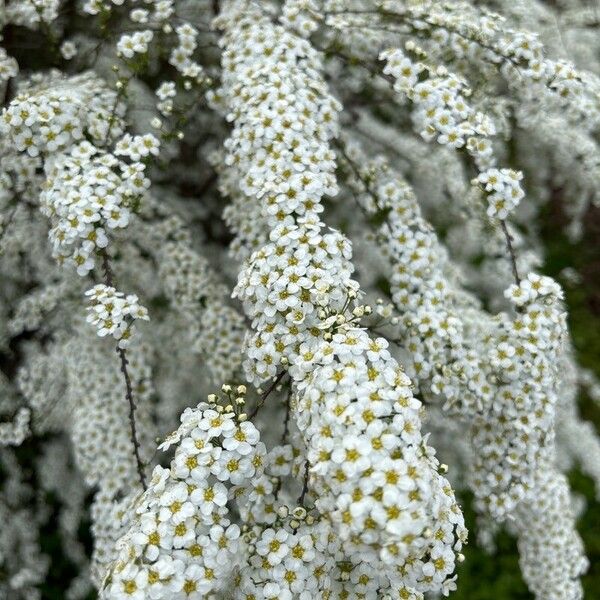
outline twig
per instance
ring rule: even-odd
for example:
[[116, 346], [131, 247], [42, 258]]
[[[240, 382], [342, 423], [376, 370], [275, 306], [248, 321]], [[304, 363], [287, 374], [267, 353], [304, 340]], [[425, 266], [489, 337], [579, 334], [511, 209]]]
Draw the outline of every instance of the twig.
[[[126, 394], [126, 398], [129, 408], [129, 419], [131, 436], [139, 479], [143, 489], [146, 490], [147, 486], [144, 468], [144, 464], [141, 459], [139, 450], [140, 446], [138, 438], [135, 415], [136, 405], [134, 399], [130, 376], [127, 367], [128, 361], [125, 349], [117, 346], [116, 351], [120, 359], [120, 369], [125, 381]], [[114, 288], [114, 276], [110, 264], [108, 255], [104, 249], [102, 252], [103, 268], [105, 277], [106, 285]]]
[[516, 256], [513, 245], [512, 246], [513, 239], [508, 230], [505, 220], [501, 219], [500, 222], [501, 227], [506, 241], [506, 245], [510, 256], [511, 266], [514, 278], [518, 287], [521, 283], [521, 279], [518, 272]]
[[106, 285], [110, 287], [114, 287], [113, 282], [114, 279], [112, 269], [110, 265], [109, 258], [107, 252], [103, 248], [101, 253], [104, 273]]
[[289, 425], [291, 409], [291, 389], [287, 397], [286, 406], [286, 412], [284, 422], [284, 429], [281, 438], [281, 443], [282, 445], [286, 443], [289, 432]]
[[310, 463], [306, 459], [305, 464], [304, 475], [303, 486], [302, 490], [297, 502], [298, 506], [303, 506], [306, 495], [308, 491], [308, 484]]
[[253, 411], [249, 416], [250, 419], [254, 418], [260, 409], [264, 404], [267, 398], [285, 375], [286, 371], [282, 370], [276, 377], [275, 379], [266, 391], [261, 396], [257, 405]]
[[137, 434], [135, 415], [136, 406], [134, 401], [130, 377], [127, 368], [128, 362], [125, 349], [121, 348], [117, 346], [116, 350], [121, 362], [121, 371], [124, 377], [126, 386], [126, 396], [129, 406], [129, 418], [131, 434], [131, 438], [133, 445], [139, 479], [143, 489], [146, 490], [147, 486], [144, 470], [144, 465], [141, 459], [139, 451], [140, 446]]

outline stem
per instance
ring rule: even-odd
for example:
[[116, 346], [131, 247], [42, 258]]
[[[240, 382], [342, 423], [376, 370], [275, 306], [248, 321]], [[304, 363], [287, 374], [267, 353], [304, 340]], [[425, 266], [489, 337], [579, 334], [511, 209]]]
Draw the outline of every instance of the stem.
[[249, 416], [250, 419], [254, 418], [260, 409], [264, 404], [265, 401], [281, 380], [285, 375], [286, 373], [283, 369], [276, 377], [272, 383], [266, 391], [262, 394], [256, 407], [253, 411]]
[[310, 463], [306, 459], [305, 464], [304, 475], [303, 486], [302, 490], [297, 502], [299, 506], [303, 506], [306, 495], [308, 491], [308, 484]]
[[[146, 479], [144, 469], [144, 465], [141, 459], [139, 451], [140, 446], [138, 438], [135, 415], [136, 405], [134, 399], [130, 376], [127, 367], [128, 361], [125, 349], [121, 348], [117, 345], [116, 351], [120, 359], [120, 369], [125, 381], [126, 397], [129, 407], [129, 419], [131, 436], [131, 440], [133, 445], [137, 471], [141, 485], [144, 491], [147, 489]], [[110, 264], [108, 255], [104, 249], [102, 252], [103, 268], [105, 276], [106, 285], [114, 288], [114, 276]]]
[[137, 434], [135, 415], [136, 406], [133, 395], [130, 376], [127, 368], [128, 362], [125, 349], [117, 347], [116, 351], [120, 358], [121, 366], [120, 368], [125, 380], [126, 390], [126, 396], [129, 406], [129, 418], [131, 434], [131, 440], [133, 444], [137, 470], [140, 482], [144, 490], [148, 489], [144, 470], [144, 465], [141, 459], [139, 451], [140, 446]]
[[500, 224], [506, 241], [506, 245], [510, 256], [511, 266], [514, 278], [518, 287], [520, 285], [521, 279], [518, 272], [516, 256], [512, 243], [513, 239], [508, 230], [505, 220], [500, 220]]
[[287, 442], [287, 438], [289, 433], [289, 425], [291, 409], [291, 389], [287, 397], [286, 406], [286, 410], [284, 422], [284, 429], [281, 438], [281, 444], [283, 445]]

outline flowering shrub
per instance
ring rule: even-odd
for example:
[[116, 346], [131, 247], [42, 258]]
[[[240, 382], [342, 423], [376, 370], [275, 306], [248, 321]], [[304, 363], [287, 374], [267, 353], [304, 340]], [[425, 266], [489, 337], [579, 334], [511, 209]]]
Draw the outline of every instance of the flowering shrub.
[[[14, 0], [1, 4], [0, 86], [4, 100], [0, 122], [0, 474], [0, 598], [40, 599], [54, 563], [43, 546], [49, 522], [77, 576], [63, 579], [62, 597], [114, 600], [232, 598], [241, 600], [382, 599], [416, 600], [449, 595], [461, 586], [457, 571], [468, 538], [460, 498], [470, 495], [479, 520], [472, 537], [489, 550], [501, 525], [516, 537], [523, 580], [538, 600], [579, 600], [588, 560], [574, 521], [582, 507], [569, 488], [565, 472], [575, 463], [600, 486], [600, 441], [592, 424], [580, 418], [575, 398], [581, 385], [600, 398], [594, 375], [578, 366], [572, 349], [562, 288], [540, 272], [545, 252], [536, 222], [550, 200], [563, 198], [572, 240], [584, 235], [586, 211], [600, 200], [600, 81], [598, 17], [584, 2], [388, 0]], [[84, 526], [91, 534], [91, 548], [79, 538]]]

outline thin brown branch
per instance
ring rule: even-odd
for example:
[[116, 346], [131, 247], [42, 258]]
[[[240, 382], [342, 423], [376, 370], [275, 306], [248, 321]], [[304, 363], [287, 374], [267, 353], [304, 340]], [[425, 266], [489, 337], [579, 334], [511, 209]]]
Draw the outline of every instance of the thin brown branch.
[[517, 286], [520, 285], [521, 279], [518, 272], [517, 263], [517, 259], [515, 251], [512, 243], [513, 239], [508, 230], [505, 220], [500, 220], [501, 229], [502, 229], [506, 242], [507, 249], [510, 257], [511, 266], [514, 278]]
[[139, 453], [140, 447], [137, 432], [135, 414], [136, 407], [133, 394], [130, 376], [127, 368], [128, 362], [125, 349], [117, 347], [116, 351], [120, 358], [120, 368], [125, 380], [126, 390], [126, 397], [129, 407], [129, 419], [131, 434], [131, 439], [134, 449], [134, 454], [136, 461], [136, 465], [139, 478], [142, 487], [145, 491], [147, 488], [146, 478], [144, 470], [144, 464]]
[[249, 416], [250, 419], [254, 418], [264, 404], [267, 398], [272, 392], [276, 387], [285, 375], [286, 371], [282, 370], [276, 377], [272, 383], [269, 387], [261, 396], [254, 410]]
[[283, 445], [287, 443], [287, 439], [289, 432], [289, 426], [291, 410], [291, 397], [292, 393], [291, 388], [286, 400], [286, 408], [284, 422], [284, 427], [283, 432], [281, 438], [281, 444]]
[[[146, 491], [147, 485], [143, 462], [140, 455], [140, 445], [137, 433], [136, 419], [135, 416], [136, 406], [133, 394], [130, 375], [127, 367], [128, 361], [125, 349], [117, 346], [116, 351], [120, 359], [120, 369], [125, 381], [126, 397], [129, 409], [128, 418], [129, 416], [130, 431], [137, 471], [142, 488]], [[114, 277], [108, 255], [104, 249], [102, 255], [103, 267], [106, 285], [114, 288]]]
[[302, 490], [297, 502], [298, 506], [303, 506], [304, 504], [305, 497], [308, 491], [308, 486], [309, 474], [310, 464], [307, 459], [305, 462], [304, 474], [303, 485]]

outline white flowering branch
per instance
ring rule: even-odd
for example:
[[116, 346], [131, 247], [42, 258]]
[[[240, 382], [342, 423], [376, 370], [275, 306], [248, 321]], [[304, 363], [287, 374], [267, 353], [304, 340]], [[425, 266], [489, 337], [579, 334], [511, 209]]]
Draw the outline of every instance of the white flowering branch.
[[[10, 0], [0, 12], [0, 99], [0, 497], [0, 597], [30, 600], [47, 593], [74, 600], [96, 593], [104, 600], [144, 600], [368, 598], [418, 600], [455, 591], [467, 533], [458, 497], [466, 492], [476, 513], [475, 535], [490, 552], [499, 526], [515, 535], [523, 579], [537, 600], [581, 600], [587, 560], [575, 520], [584, 503], [571, 495], [566, 475], [577, 466], [600, 486], [599, 438], [595, 426], [579, 416], [577, 393], [583, 387], [592, 403], [600, 396], [595, 375], [580, 368], [569, 336], [562, 284], [580, 286], [586, 277], [567, 267], [555, 280], [543, 274], [547, 206], [560, 207], [570, 239], [585, 239], [600, 197], [600, 37], [596, 35], [597, 15], [577, 2], [497, 1], [492, 4], [472, 1], [352, 0], [216, 1], [140, 0]], [[57, 578], [63, 554], [77, 575]], [[49, 531], [62, 551], [45, 556]], [[92, 547], [79, 541], [82, 525], [90, 528]]]

